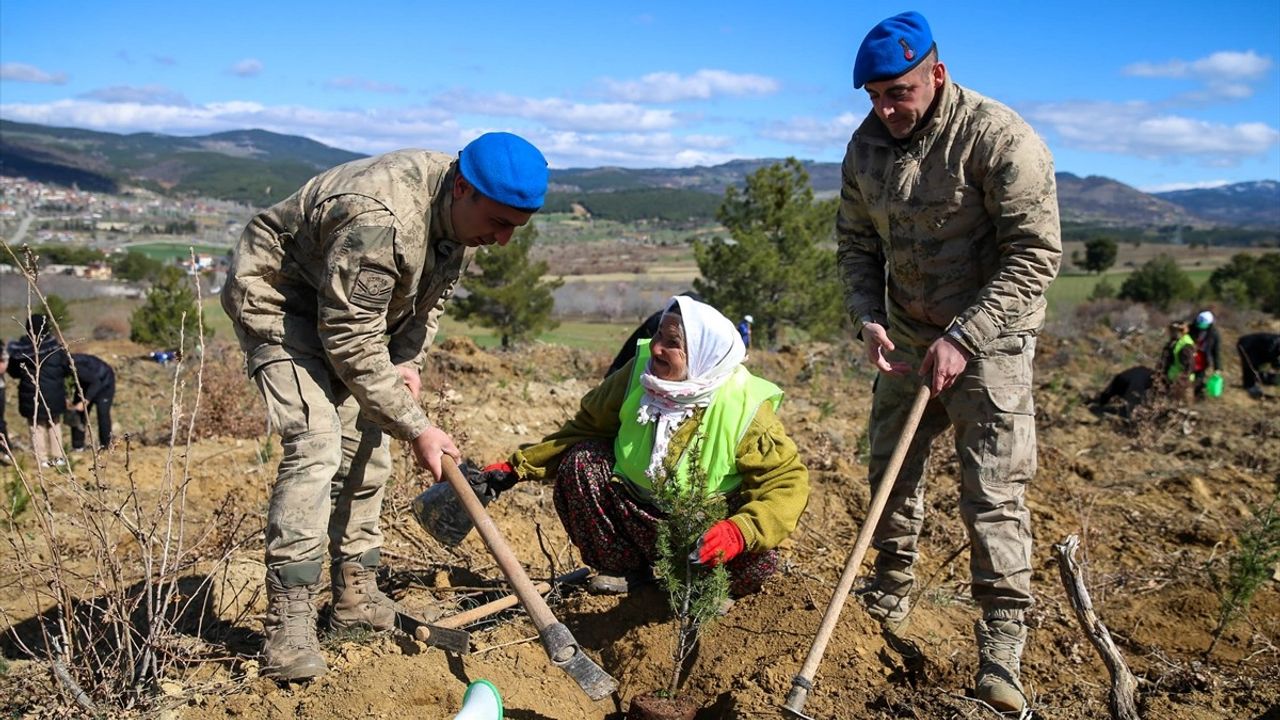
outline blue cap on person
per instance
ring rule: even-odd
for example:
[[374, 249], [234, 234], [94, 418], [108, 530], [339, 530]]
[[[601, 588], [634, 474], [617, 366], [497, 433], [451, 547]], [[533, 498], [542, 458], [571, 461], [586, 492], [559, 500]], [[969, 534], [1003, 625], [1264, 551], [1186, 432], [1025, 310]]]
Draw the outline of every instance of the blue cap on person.
[[864, 39], [856, 56], [853, 77], [855, 88], [861, 88], [867, 83], [897, 78], [919, 65], [934, 47], [934, 40], [928, 23], [919, 12], [908, 11], [883, 20], [870, 30]]
[[459, 154], [459, 168], [464, 178], [483, 195], [497, 202], [520, 210], [532, 212], [542, 208], [548, 184], [548, 169], [546, 159], [539, 150], [526, 140], [512, 133], [494, 132], [484, 134], [467, 144]]

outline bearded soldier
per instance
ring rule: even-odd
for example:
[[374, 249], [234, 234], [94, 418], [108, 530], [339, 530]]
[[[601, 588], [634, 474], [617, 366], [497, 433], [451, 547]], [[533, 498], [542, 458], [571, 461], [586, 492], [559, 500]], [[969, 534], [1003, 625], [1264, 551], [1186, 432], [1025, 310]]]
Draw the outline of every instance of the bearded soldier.
[[876, 572], [861, 596], [869, 611], [892, 631], [900, 631], [906, 618], [923, 515], [923, 472], [933, 438], [952, 426], [961, 469], [960, 512], [969, 534], [973, 596], [983, 611], [975, 627], [979, 661], [975, 684], [977, 696], [1003, 712], [1026, 706], [1018, 671], [1027, 633], [1023, 615], [1031, 605], [1031, 527], [1023, 494], [1036, 469], [1036, 441], [1031, 380], [1036, 338], [1045, 316], [1045, 291], [1059, 270], [1061, 242], [1052, 157], [1034, 131], [1009, 108], [952, 82], [940, 58], [927, 21], [918, 13], [908, 12], [881, 21], [865, 37], [855, 60], [854, 87], [866, 89], [873, 109], [852, 136], [845, 158], [838, 224], [838, 258], [846, 290], [846, 307], [859, 328], [867, 358], [878, 370], [870, 422], [870, 482], [880, 483], [918, 387], [927, 382], [933, 394], [875, 532]]

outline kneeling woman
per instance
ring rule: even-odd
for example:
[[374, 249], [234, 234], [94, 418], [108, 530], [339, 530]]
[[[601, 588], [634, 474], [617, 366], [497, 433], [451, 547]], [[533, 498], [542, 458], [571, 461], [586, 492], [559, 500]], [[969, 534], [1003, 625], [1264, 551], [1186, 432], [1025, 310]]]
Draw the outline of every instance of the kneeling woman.
[[783, 394], [776, 385], [753, 375], [743, 366], [745, 347], [733, 323], [709, 305], [682, 296], [671, 299], [653, 339], [639, 341], [637, 356], [585, 396], [575, 417], [541, 442], [516, 452], [507, 463], [485, 469], [486, 480], [499, 487], [515, 480], [553, 479], [554, 504], [570, 538], [587, 564], [599, 572], [590, 585], [595, 592], [622, 593], [652, 579], [657, 527], [663, 515], [651, 500], [655, 481], [674, 469], [678, 478], [687, 483], [688, 452], [696, 433], [700, 435], [698, 458], [711, 491], [725, 495], [731, 516], [710, 527], [699, 544], [699, 562], [710, 565], [727, 563], [733, 597], [754, 593], [778, 567], [777, 545], [794, 530], [808, 500], [808, 472], [775, 412]]

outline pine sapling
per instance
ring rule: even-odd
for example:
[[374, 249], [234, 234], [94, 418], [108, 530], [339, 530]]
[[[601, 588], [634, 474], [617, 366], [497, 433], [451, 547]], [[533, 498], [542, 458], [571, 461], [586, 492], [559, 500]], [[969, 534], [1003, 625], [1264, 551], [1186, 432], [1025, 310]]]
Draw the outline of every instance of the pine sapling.
[[1211, 577], [1220, 595], [1220, 605], [1217, 624], [1212, 634], [1212, 640], [1205, 652], [1206, 657], [1211, 654], [1227, 626], [1246, 611], [1256, 591], [1264, 585], [1271, 574], [1276, 563], [1280, 561], [1280, 494], [1271, 502], [1239, 536], [1239, 547], [1227, 559], [1227, 575], [1224, 580], [1211, 572]]
[[655, 567], [667, 591], [671, 608], [674, 614], [675, 636], [672, 671], [667, 690], [667, 697], [674, 697], [678, 690], [684, 665], [703, 631], [718, 619], [721, 607], [729, 599], [729, 576], [723, 564], [708, 568], [694, 562], [697, 542], [711, 526], [726, 516], [727, 506], [724, 497], [709, 490], [705, 471], [700, 464], [701, 438], [693, 440], [688, 450], [688, 481], [680, 481], [674, 468], [667, 467], [663, 476], [654, 482], [654, 502], [665, 516], [658, 526], [656, 543], [657, 559]]

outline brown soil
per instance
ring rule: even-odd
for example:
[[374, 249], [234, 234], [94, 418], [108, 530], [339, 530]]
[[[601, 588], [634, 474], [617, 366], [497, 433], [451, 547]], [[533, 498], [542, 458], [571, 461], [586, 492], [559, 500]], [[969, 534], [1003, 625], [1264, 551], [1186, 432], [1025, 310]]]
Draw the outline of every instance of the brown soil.
[[[1259, 589], [1247, 617], [1230, 626], [1210, 658], [1204, 658], [1219, 609], [1213, 582], [1255, 511], [1275, 496], [1280, 468], [1280, 417], [1273, 399], [1257, 403], [1229, 384], [1225, 396], [1132, 423], [1091, 414], [1080, 402], [1101, 369], [1090, 364], [1090, 343], [1043, 339], [1037, 383], [1041, 470], [1028, 493], [1036, 530], [1034, 627], [1024, 661], [1024, 681], [1040, 717], [1078, 720], [1106, 718], [1107, 671], [1081, 633], [1061, 586], [1050, 545], [1080, 532], [1088, 583], [1096, 608], [1142, 682], [1145, 717], [1172, 720], [1275, 717], [1280, 697], [1280, 595], [1273, 580]], [[196, 419], [248, 437], [215, 436], [167, 446], [170, 397], [195, 390], [189, 361], [174, 384], [173, 371], [139, 359], [144, 349], [121, 342], [84, 348], [115, 358], [120, 379], [118, 422], [131, 441], [100, 456], [99, 481], [117, 489], [135, 482], [144, 496], [159, 490], [173, 467], [193, 477], [186, 496], [187, 535], [213, 547], [233, 547], [226, 562], [208, 551], [191, 571], [215, 575], [211, 612], [221, 621], [190, 632], [202, 661], [165, 686], [171, 718], [452, 718], [469, 680], [485, 678], [501, 690], [509, 719], [621, 718], [633, 696], [665, 685], [673, 639], [665, 598], [651, 587], [624, 598], [592, 596], [569, 588], [551, 598], [552, 609], [620, 687], [617, 697], [592, 703], [566, 674], [550, 666], [527, 617], [515, 610], [471, 628], [474, 652], [460, 659], [394, 634], [326, 640], [330, 674], [310, 684], [282, 687], [257, 676], [263, 513], [278, 449], [252, 434], [253, 392], [224, 378], [216, 381], [220, 417]], [[702, 641], [682, 692], [703, 708], [698, 718], [774, 718], [806, 654], [870, 500], [861, 460], [872, 377], [850, 346], [812, 345], [752, 354], [749, 365], [788, 390], [781, 415], [811, 466], [813, 492], [799, 529], [784, 545], [785, 567], [758, 595], [741, 599]], [[876, 626], [854, 601], [846, 605], [805, 710], [817, 718], [995, 718], [968, 698], [975, 662], [965, 534], [957, 514], [956, 457], [946, 441], [934, 447], [918, 602], [908, 634], [925, 652], [923, 667], [908, 666], [883, 643]], [[436, 349], [424, 378], [430, 411], [475, 461], [490, 462], [558, 427], [597, 380], [613, 349], [592, 353], [547, 346], [503, 354], [480, 351], [463, 339]], [[501, 575], [474, 534], [457, 549], [442, 548], [412, 523], [406, 505], [422, 484], [401, 452], [383, 520], [387, 535], [383, 587], [410, 608], [452, 610], [484, 600], [478, 590]], [[560, 526], [547, 487], [524, 483], [490, 506], [494, 518], [536, 580], [579, 566]], [[17, 582], [40, 551], [40, 525], [30, 512], [19, 518], [0, 557], [0, 603], [17, 631], [32, 639], [34, 612], [47, 609]], [[0, 675], [0, 706], [13, 715], [54, 709], [46, 673], [6, 642], [7, 671]], [[91, 564], [93, 543], [68, 531], [62, 561], [74, 569]], [[119, 537], [118, 553], [132, 553], [128, 536]], [[77, 473], [87, 475], [88, 459], [76, 455]]]

